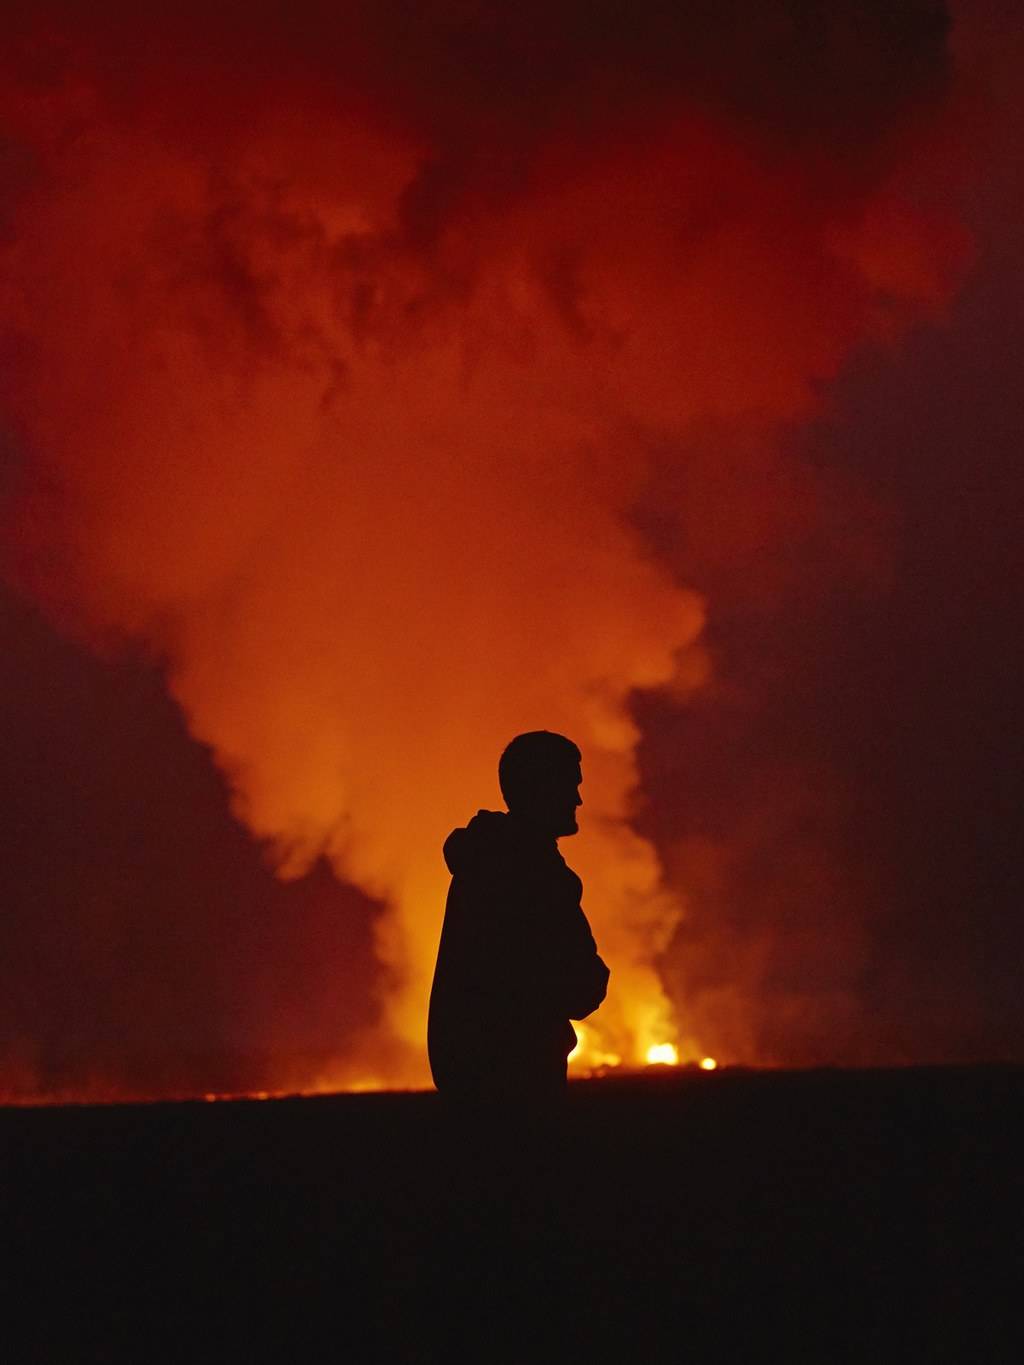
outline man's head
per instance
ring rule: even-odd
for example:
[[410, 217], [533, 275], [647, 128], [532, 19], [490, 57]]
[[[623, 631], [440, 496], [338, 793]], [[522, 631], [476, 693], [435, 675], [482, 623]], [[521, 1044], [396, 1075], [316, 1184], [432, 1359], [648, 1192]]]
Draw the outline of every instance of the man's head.
[[582, 780], [580, 751], [574, 743], [562, 735], [546, 731], [536, 731], [519, 735], [511, 741], [504, 751], [499, 762], [498, 774], [501, 791], [510, 812], [546, 834], [556, 838], [577, 833], [576, 809], [583, 804], [578, 791]]

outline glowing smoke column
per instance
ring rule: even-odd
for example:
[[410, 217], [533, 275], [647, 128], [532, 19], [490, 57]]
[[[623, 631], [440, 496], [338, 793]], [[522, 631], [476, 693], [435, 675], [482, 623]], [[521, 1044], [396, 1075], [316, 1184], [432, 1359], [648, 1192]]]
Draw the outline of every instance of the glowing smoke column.
[[[665, 1002], [650, 964], [650, 943], [668, 934], [677, 911], [661, 891], [652, 851], [626, 829], [635, 737], [625, 709], [630, 689], [664, 682], [702, 622], [699, 604], [647, 564], [615, 515], [629, 479], [590, 473], [596, 459], [613, 469], [617, 454], [604, 421], [591, 417], [588, 377], [517, 260], [501, 261], [469, 307], [441, 302], [421, 327], [397, 321], [430, 282], [399, 252], [373, 266], [374, 311], [357, 339], [346, 307], [357, 286], [337, 259], [375, 241], [361, 188], [313, 212], [299, 190], [282, 202], [260, 195], [259, 165], [236, 173], [232, 216], [211, 200], [202, 166], [155, 156], [109, 131], [76, 169], [79, 193], [40, 208], [37, 230], [23, 239], [12, 264], [27, 287], [15, 305], [42, 337], [38, 392], [29, 383], [21, 414], [37, 451], [61, 470], [75, 514], [69, 536], [79, 564], [79, 605], [100, 628], [113, 624], [148, 636], [169, 654], [172, 684], [196, 734], [211, 743], [234, 784], [243, 818], [278, 845], [286, 870], [297, 871], [326, 848], [341, 871], [389, 900], [395, 909], [381, 931], [381, 953], [396, 982], [388, 1012], [398, 1035], [418, 1044], [446, 877], [438, 852], [443, 836], [481, 801], [495, 801], [495, 756], [515, 731], [545, 724], [571, 732], [586, 750], [588, 909], [617, 969], [617, 1001], [608, 1013], [622, 1047]], [[248, 296], [234, 295], [208, 271], [216, 251], [243, 262]], [[270, 340], [256, 335], [251, 310], [257, 300]]]
[[[680, 118], [669, 130], [591, 162], [572, 182], [540, 165], [532, 191], [514, 206], [455, 214], [428, 255], [403, 246], [399, 205], [420, 164], [418, 150], [349, 120], [320, 128], [317, 140], [276, 120], [209, 157], [97, 121], [85, 139], [51, 149], [61, 195], [45, 188], [27, 200], [8, 262], [6, 312], [30, 339], [13, 408], [26, 438], [60, 488], [64, 516], [28, 499], [20, 526], [25, 561], [56, 549], [66, 557], [61, 594], [84, 623], [140, 634], [167, 654], [174, 693], [232, 781], [242, 817], [275, 843], [286, 873], [327, 849], [339, 870], [392, 905], [380, 932], [390, 1028], [418, 1049], [445, 882], [440, 841], [480, 803], [496, 803], [495, 757], [512, 733], [542, 725], [569, 732], [585, 750], [584, 829], [570, 856], [586, 880], [588, 913], [615, 974], [613, 995], [595, 1025], [600, 1046], [635, 1061], [673, 1030], [654, 964], [679, 914], [651, 850], [628, 826], [635, 773], [630, 691], [668, 682], [701, 629], [702, 604], [653, 565], [623, 523], [643, 476], [637, 425], [678, 433], [701, 414], [756, 412], [764, 421], [801, 410], [814, 377], [831, 372], [864, 326], [855, 220], [837, 237], [824, 209], [813, 205], [698, 121]], [[708, 193], [728, 190], [733, 211], [712, 233], [683, 232]], [[422, 1076], [419, 1051], [386, 1062], [390, 1080]], [[845, 303], [822, 329], [822, 297]]]

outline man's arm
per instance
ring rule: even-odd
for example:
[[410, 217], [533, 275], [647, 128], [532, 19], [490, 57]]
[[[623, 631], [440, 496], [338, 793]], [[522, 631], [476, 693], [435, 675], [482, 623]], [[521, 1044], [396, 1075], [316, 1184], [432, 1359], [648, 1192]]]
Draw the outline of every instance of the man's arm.
[[610, 973], [608, 968], [595, 951], [592, 960], [581, 970], [571, 984], [567, 1013], [569, 1018], [579, 1020], [586, 1017], [599, 1007], [605, 997]]
[[570, 1019], [583, 1019], [596, 1010], [605, 998], [610, 973], [607, 966], [597, 953], [596, 944], [582, 909], [577, 907], [574, 919], [571, 949], [566, 962], [565, 983], [567, 1014]]

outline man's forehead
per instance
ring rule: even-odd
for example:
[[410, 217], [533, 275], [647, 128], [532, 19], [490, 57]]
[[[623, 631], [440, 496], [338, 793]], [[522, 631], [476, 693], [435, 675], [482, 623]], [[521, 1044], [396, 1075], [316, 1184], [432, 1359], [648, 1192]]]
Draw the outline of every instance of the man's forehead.
[[582, 764], [562, 761], [547, 765], [538, 770], [538, 775], [545, 774], [547, 780], [571, 782], [575, 785], [582, 783]]
[[580, 785], [583, 780], [581, 763], [566, 760], [560, 757], [552, 761], [543, 762], [533, 765], [522, 774], [532, 783], [539, 782], [546, 785], [551, 784]]

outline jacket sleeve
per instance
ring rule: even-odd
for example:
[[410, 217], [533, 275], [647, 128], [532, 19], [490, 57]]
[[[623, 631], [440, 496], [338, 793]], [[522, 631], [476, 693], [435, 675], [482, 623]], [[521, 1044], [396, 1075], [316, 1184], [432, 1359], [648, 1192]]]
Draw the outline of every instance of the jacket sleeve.
[[571, 940], [565, 962], [564, 980], [566, 1013], [570, 1019], [583, 1019], [597, 1009], [605, 997], [610, 973], [608, 968], [598, 954], [593, 936], [582, 910], [577, 908], [573, 919]]

